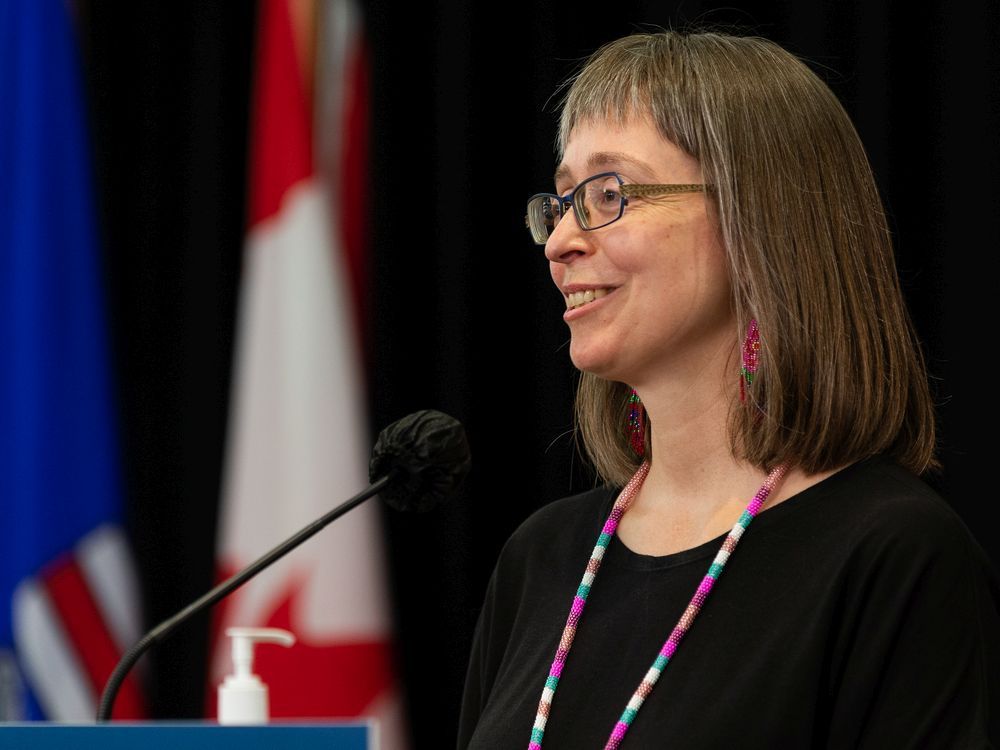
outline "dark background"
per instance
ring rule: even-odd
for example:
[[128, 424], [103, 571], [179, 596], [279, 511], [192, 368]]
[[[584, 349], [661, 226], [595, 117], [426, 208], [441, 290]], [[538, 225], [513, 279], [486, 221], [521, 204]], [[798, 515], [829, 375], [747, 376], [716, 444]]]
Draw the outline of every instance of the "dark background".
[[[806, 58], [842, 99], [867, 146], [895, 233], [901, 277], [927, 356], [940, 406], [942, 474], [933, 478], [993, 557], [1000, 561], [993, 470], [998, 376], [987, 364], [995, 351], [996, 268], [998, 5], [988, 0], [966, 3], [961, 13], [942, 0], [915, 5], [889, 2], [625, 3], [586, 6], [512, 1], [501, 6], [440, 0], [412, 4], [369, 0], [365, 7], [372, 64], [370, 251], [367, 351], [371, 434], [415, 409], [437, 408], [462, 420], [469, 436], [474, 468], [461, 497], [424, 517], [386, 514], [403, 671], [416, 747], [453, 745], [465, 662], [485, 584], [501, 544], [518, 523], [540, 505], [593, 483], [573, 446], [571, 407], [575, 376], [566, 352], [561, 298], [551, 287], [547, 265], [522, 226], [525, 197], [551, 186], [556, 110], [550, 95], [579, 60], [602, 43], [648, 25], [713, 25], [761, 34]], [[133, 1], [129, 3], [81, 2], [79, 21], [89, 84], [128, 474], [128, 515], [151, 626], [210, 588], [243, 234], [248, 106], [255, 13], [254, 3]], [[203, 619], [151, 654], [153, 707], [159, 718], [201, 716], [206, 637]]]

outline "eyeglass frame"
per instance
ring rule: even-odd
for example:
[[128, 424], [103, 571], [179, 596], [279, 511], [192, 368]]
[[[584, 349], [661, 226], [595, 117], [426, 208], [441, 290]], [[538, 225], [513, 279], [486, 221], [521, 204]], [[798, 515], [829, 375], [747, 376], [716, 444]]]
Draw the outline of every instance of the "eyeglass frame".
[[630, 197], [648, 197], [660, 195], [700, 192], [707, 192], [713, 187], [709, 184], [671, 184], [625, 183], [621, 175], [613, 171], [608, 171], [595, 174], [583, 180], [564, 196], [553, 193], [536, 193], [528, 199], [528, 210], [525, 216], [525, 223], [536, 245], [543, 246], [547, 243], [548, 236], [544, 241], [538, 241], [531, 230], [530, 215], [530, 206], [538, 198], [554, 198], [559, 209], [559, 219], [561, 220], [569, 209], [574, 207], [575, 202], [574, 197], [584, 185], [598, 179], [611, 176], [615, 177], [618, 182], [620, 190], [620, 201], [618, 214], [612, 219], [597, 226], [585, 226], [579, 214], [574, 209], [574, 216], [581, 230], [588, 231], [603, 228], [621, 219]]

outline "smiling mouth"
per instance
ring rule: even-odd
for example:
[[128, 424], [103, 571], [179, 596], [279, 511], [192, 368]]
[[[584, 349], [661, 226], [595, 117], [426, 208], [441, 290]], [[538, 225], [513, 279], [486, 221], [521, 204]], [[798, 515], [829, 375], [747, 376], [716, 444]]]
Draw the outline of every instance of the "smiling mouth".
[[609, 288], [597, 288], [583, 291], [575, 292], [565, 295], [567, 309], [572, 310], [576, 309], [606, 296], [612, 290]]

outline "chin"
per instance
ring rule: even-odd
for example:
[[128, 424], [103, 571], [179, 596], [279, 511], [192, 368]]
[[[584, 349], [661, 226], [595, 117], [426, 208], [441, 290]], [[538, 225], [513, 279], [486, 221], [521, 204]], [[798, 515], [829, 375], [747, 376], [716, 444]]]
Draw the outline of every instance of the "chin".
[[627, 382], [619, 371], [613, 358], [596, 356], [592, 353], [576, 352], [571, 347], [570, 356], [573, 365], [582, 372], [586, 372], [606, 380]]

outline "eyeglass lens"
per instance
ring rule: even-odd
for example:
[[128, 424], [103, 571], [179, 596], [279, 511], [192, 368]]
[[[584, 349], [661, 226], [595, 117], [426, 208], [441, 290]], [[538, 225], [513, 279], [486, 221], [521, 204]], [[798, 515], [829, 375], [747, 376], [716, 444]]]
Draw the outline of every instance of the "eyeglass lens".
[[[578, 224], [585, 230], [600, 228], [620, 218], [624, 206], [620, 188], [621, 182], [617, 175], [612, 173], [593, 176], [578, 185], [570, 199]], [[569, 206], [563, 207], [561, 198], [550, 194], [541, 194], [533, 197], [529, 202], [527, 215], [529, 228], [536, 243], [543, 244], [552, 233]]]

